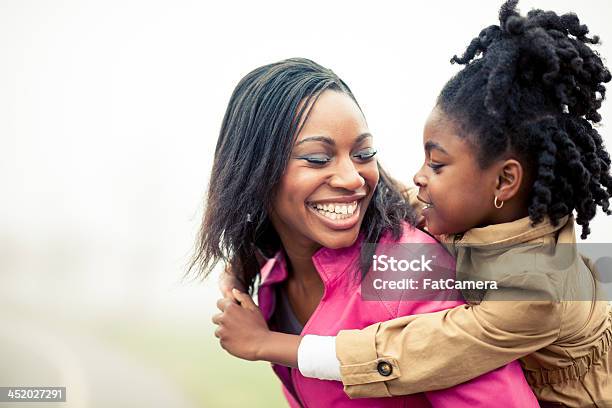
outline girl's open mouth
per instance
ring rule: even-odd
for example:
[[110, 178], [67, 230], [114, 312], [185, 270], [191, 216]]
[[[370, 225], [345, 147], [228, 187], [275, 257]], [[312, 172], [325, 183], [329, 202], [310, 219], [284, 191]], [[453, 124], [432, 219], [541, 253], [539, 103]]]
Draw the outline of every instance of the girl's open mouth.
[[418, 195], [417, 194], [417, 199], [424, 204], [423, 210], [425, 210], [433, 207], [433, 205], [432, 203], [425, 200]]

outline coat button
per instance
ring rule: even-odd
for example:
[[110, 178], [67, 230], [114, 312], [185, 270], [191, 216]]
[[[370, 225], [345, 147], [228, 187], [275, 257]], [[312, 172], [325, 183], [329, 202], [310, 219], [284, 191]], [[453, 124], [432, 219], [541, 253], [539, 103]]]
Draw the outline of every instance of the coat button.
[[392, 365], [385, 361], [382, 361], [378, 363], [377, 368], [378, 373], [382, 376], [386, 377], [392, 374], [393, 369]]

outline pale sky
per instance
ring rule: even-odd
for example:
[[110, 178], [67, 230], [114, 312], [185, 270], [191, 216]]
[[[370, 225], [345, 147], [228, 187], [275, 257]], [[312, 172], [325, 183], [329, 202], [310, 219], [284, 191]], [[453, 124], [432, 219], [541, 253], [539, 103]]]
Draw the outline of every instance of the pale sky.
[[[86, 307], [119, 310], [129, 305], [156, 313], [191, 310], [194, 304], [212, 311], [216, 294], [213, 282], [188, 288], [178, 283], [197, 231], [216, 138], [229, 95], [241, 77], [257, 66], [290, 57], [308, 57], [334, 70], [349, 84], [363, 108], [376, 142], [383, 165], [397, 178], [409, 182], [422, 160], [421, 134], [423, 123], [442, 85], [458, 68], [449, 64], [451, 55], [461, 53], [482, 28], [495, 23], [500, 1], [321, 1], [297, 2], [275, 1], [240, 2], [168, 1], [60, 1], [0, 0], [0, 229], [0, 296], [13, 302], [52, 302], [55, 307]], [[604, 42], [600, 53], [612, 59], [612, 3], [608, 0], [587, 1], [531, 0], [518, 4], [524, 12], [535, 6], [563, 11], [574, 10]], [[598, 216], [592, 225], [591, 242], [612, 242], [612, 217]], [[600, 131], [608, 145], [612, 144], [610, 102], [602, 110], [604, 121]]]

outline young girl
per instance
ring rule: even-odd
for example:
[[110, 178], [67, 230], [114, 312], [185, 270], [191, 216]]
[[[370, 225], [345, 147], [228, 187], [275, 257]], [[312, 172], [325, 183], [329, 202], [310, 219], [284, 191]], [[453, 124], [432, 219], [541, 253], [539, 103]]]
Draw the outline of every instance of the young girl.
[[[371, 257], [362, 242], [422, 244], [429, 247], [439, 263], [454, 272], [453, 258], [428, 235], [408, 225], [413, 219], [412, 210], [377, 163], [372, 138], [362, 113], [348, 87], [332, 72], [308, 60], [292, 59], [258, 68], [242, 79], [231, 97], [216, 149], [206, 212], [201, 232], [199, 260], [207, 271], [219, 259], [227, 260], [245, 285], [251, 286], [259, 276], [259, 303], [264, 316], [257, 315], [262, 326], [294, 334], [337, 334], [340, 330], [362, 328], [377, 321], [418, 313], [426, 313], [456, 306], [459, 302], [451, 300], [432, 302], [384, 301], [364, 302], [359, 293], [359, 256]], [[464, 384], [449, 389], [387, 399], [350, 400], [343, 390], [342, 383], [305, 378], [295, 369], [273, 365], [290, 405], [295, 406], [467, 407], [489, 407], [501, 396], [509, 407], [529, 407], [538, 405], [516, 361]], [[226, 313], [213, 319], [220, 327], [216, 333], [223, 347], [232, 348], [232, 338], [226, 342], [225, 331], [232, 331], [240, 321], [232, 318], [233, 312], [243, 310], [241, 306], [226, 299], [218, 304]], [[260, 311], [251, 303], [243, 302], [249, 314]], [[254, 262], [258, 256], [269, 259], [261, 268]], [[392, 365], [386, 364], [381, 370], [393, 371]], [[446, 299], [456, 295], [449, 289]]]
[[[457, 259], [457, 275], [467, 279], [496, 279], [501, 289], [478, 293], [472, 304], [425, 315], [413, 315], [374, 325], [362, 330], [342, 331], [335, 337], [271, 335], [258, 321], [245, 319], [256, 312], [235, 307], [231, 317], [242, 324], [224, 335], [232, 339], [230, 353], [247, 358], [269, 359], [273, 348], [275, 357], [289, 364], [298, 363], [303, 375], [342, 380], [347, 394], [354, 398], [409, 394], [456, 385], [520, 357], [528, 382], [543, 406], [612, 407], [612, 316], [609, 304], [598, 299], [595, 273], [575, 250], [574, 223], [582, 225], [582, 239], [589, 235], [589, 223], [599, 206], [609, 215], [610, 159], [593, 124], [602, 120], [598, 112], [611, 76], [589, 44], [597, 44], [598, 37], [587, 38], [588, 30], [574, 14], [560, 15], [535, 9], [522, 18], [515, 9], [517, 0], [505, 2], [500, 11], [500, 24], [487, 27], [471, 43], [463, 56], [452, 60], [467, 66], [445, 85], [424, 129], [425, 164], [414, 177], [427, 229], [449, 245]], [[391, 372], [376, 369], [384, 362], [395, 367]], [[245, 294], [236, 295], [243, 304], [250, 302]], [[250, 331], [250, 350], [243, 346]]]

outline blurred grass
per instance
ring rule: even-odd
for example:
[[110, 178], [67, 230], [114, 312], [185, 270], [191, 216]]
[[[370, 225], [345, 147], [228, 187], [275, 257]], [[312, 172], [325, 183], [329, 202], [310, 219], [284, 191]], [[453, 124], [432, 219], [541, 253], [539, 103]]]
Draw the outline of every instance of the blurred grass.
[[12, 314], [31, 321], [44, 320], [55, 328], [68, 334], [72, 333], [92, 337], [110, 348], [116, 350], [145, 367], [162, 372], [186, 397], [198, 406], [206, 408], [261, 407], [274, 408], [287, 406], [279, 382], [268, 363], [243, 361], [230, 355], [220, 347], [215, 337], [212, 323], [207, 323], [204, 314], [202, 319], [191, 317], [185, 320], [153, 319], [136, 315], [126, 315], [120, 316], [87, 314], [86, 319], [80, 315], [54, 314], [52, 319], [43, 318], [51, 311], [44, 311], [38, 308], [25, 307], [12, 304], [10, 308]]
[[116, 348], [124, 350], [132, 357], [146, 364], [158, 367], [180, 387], [184, 390], [187, 396], [200, 407], [287, 407], [286, 403], [281, 391], [280, 384], [268, 363], [244, 361], [233, 357], [221, 349], [211, 329], [180, 322], [137, 322], [120, 320], [100, 322], [88, 327], [97, 338]]

